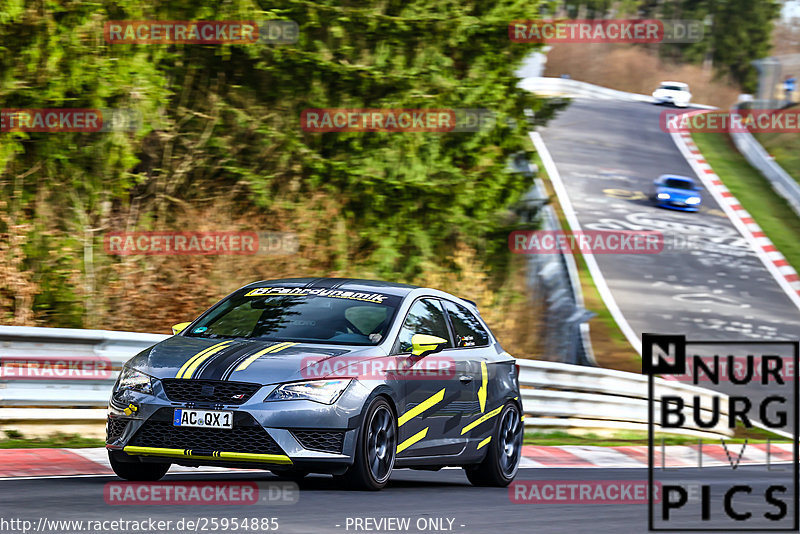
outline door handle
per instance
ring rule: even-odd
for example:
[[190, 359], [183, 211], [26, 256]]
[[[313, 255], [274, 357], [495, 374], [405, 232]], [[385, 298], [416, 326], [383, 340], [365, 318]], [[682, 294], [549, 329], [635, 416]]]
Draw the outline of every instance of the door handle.
[[464, 384], [470, 383], [473, 379], [473, 377], [469, 375], [463, 375], [459, 377], [460, 382]]

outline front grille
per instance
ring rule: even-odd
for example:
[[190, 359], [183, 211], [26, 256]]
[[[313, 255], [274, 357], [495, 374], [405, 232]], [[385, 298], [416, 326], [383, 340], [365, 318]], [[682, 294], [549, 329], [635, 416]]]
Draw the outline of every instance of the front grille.
[[129, 419], [113, 418], [108, 418], [107, 423], [107, 441], [112, 441], [117, 439], [122, 436], [130, 421]]
[[177, 427], [172, 424], [173, 408], [162, 408], [147, 420], [131, 439], [129, 445], [147, 447], [252, 453], [257, 454], [285, 454], [279, 446], [255, 420], [250, 414], [243, 412], [234, 412], [233, 429]]
[[324, 452], [335, 453], [342, 453], [345, 431], [324, 431], [294, 430], [292, 433], [298, 441], [305, 449]]
[[247, 401], [260, 389], [262, 385], [251, 383], [222, 381], [212, 380], [176, 379], [163, 379], [162, 383], [165, 393], [171, 401], [190, 402], [201, 402], [238, 405]]

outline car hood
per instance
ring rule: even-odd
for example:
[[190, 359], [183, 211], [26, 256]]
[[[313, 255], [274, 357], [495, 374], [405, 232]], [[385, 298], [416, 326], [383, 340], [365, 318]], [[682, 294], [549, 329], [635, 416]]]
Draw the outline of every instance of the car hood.
[[[158, 379], [173, 378], [224, 380], [258, 383], [263, 385], [307, 379], [324, 378], [316, 369], [332, 369], [332, 365], [320, 366], [319, 362], [334, 359], [344, 359], [350, 362], [386, 356], [378, 347], [345, 346], [304, 343], [285, 343], [239, 339], [231, 340], [173, 336], [142, 352], [130, 360], [127, 365]], [[310, 366], [314, 372], [308, 371]]]
[[688, 190], [661, 186], [657, 188], [657, 193], [668, 193], [672, 199], [686, 199], [690, 197], [701, 197], [700, 193], [697, 191]]

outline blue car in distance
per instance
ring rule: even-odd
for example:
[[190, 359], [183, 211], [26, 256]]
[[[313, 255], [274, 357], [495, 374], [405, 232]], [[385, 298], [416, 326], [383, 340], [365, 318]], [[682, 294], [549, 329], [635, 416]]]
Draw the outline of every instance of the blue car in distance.
[[650, 199], [658, 206], [683, 211], [698, 211], [702, 203], [702, 198], [700, 192], [701, 188], [696, 185], [695, 181], [691, 178], [683, 176], [666, 174], [659, 177], [654, 181], [654, 189]]

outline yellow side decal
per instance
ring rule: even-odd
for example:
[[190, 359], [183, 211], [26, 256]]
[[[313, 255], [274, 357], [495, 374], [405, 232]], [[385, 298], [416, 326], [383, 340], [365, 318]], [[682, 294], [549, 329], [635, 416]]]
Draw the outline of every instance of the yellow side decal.
[[492, 437], [490, 436], [480, 442], [477, 447], [478, 451], [480, 449], [491, 441]]
[[502, 411], [503, 405], [494, 410], [482, 416], [478, 419], [469, 424], [462, 429], [461, 436], [473, 428], [494, 417], [498, 415]]
[[426, 437], [429, 427], [426, 427], [421, 431], [417, 433], [405, 440], [397, 446], [397, 454], [414, 444]]
[[402, 415], [398, 420], [398, 427], [419, 415], [444, 399], [445, 392], [445, 388], [444, 388], [418, 405], [412, 408]]
[[210, 358], [215, 354], [232, 346], [228, 344], [221, 344], [214, 347], [195, 358], [189, 366], [184, 372], [183, 376], [178, 376], [178, 378], [190, 379], [198, 367], [204, 362]]
[[245, 369], [251, 364], [264, 354], [271, 353], [275, 353], [295, 345], [298, 343], [288, 342], [284, 342], [266, 348], [248, 357], [236, 368], [234, 372], [241, 371]]
[[487, 367], [485, 362], [481, 362], [482, 384], [477, 393], [479, 402], [480, 404], [481, 412], [482, 414], [485, 410], [487, 396], [488, 382], [488, 376]]
[[175, 378], [183, 378], [186, 371], [197, 359], [202, 357], [210, 351], [214, 350], [221, 349], [229, 345], [233, 341], [226, 341], [219, 343], [205, 349], [196, 354], [187, 360], [180, 369]]

